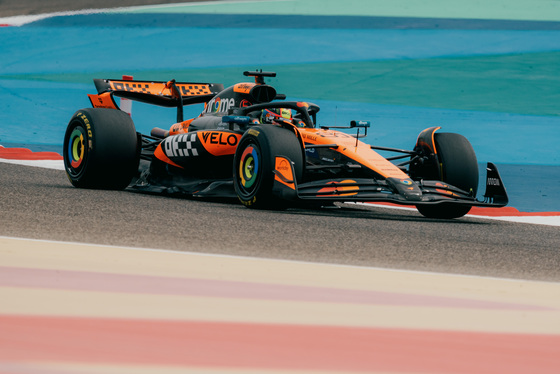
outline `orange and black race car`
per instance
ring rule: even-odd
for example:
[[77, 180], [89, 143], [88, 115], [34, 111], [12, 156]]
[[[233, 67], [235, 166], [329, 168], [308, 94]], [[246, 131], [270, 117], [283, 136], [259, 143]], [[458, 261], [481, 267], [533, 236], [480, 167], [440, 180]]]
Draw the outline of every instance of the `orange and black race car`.
[[[427, 218], [455, 218], [463, 216], [474, 206], [504, 207], [509, 200], [495, 164], [487, 163], [486, 190], [483, 201], [476, 198], [479, 176], [476, 156], [470, 142], [460, 134], [436, 132], [440, 127], [428, 128], [420, 133], [412, 151], [369, 145], [359, 140], [367, 134], [370, 122], [353, 120], [345, 130], [354, 134], [340, 131], [341, 127], [317, 125], [318, 106], [308, 102], [289, 101], [264, 81], [264, 77], [275, 77], [275, 73], [254, 71], [243, 74], [254, 78], [254, 82], [239, 83], [225, 89], [223, 84], [137, 81], [133, 80], [94, 79], [98, 94], [89, 95], [93, 108], [80, 109], [71, 118], [64, 137], [64, 161], [67, 174], [73, 186], [85, 188], [120, 189], [126, 188], [155, 193], [179, 193], [203, 197], [237, 197], [247, 208], [282, 209], [294, 204], [312, 202], [318, 205], [330, 205], [334, 202], [387, 202], [414, 206]], [[150, 135], [138, 133], [130, 116], [118, 107], [115, 96], [177, 109], [177, 121], [168, 129], [153, 128]], [[183, 105], [204, 104], [204, 110], [197, 118], [183, 120]], [[394, 157], [382, 157], [378, 151], [396, 152]]]

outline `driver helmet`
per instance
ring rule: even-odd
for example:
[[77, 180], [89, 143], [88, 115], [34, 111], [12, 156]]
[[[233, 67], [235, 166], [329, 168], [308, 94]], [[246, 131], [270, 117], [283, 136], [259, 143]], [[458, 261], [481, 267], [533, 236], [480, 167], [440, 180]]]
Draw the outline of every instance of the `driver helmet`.
[[290, 109], [286, 108], [277, 108], [273, 109], [266, 109], [262, 110], [261, 115], [261, 123], [271, 123], [275, 121], [276, 119], [280, 119], [282, 118], [286, 120], [291, 120], [292, 118], [292, 113]]

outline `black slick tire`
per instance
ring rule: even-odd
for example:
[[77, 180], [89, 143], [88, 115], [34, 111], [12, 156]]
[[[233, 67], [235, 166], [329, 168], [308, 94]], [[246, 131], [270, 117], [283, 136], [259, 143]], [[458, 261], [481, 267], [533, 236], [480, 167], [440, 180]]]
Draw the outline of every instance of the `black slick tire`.
[[303, 169], [303, 151], [299, 141], [291, 130], [272, 125], [252, 126], [242, 137], [236, 150], [233, 168], [234, 187], [237, 195], [242, 204], [249, 208], [260, 209], [286, 209], [286, 202], [273, 193], [275, 160], [276, 156], [283, 156], [289, 159], [293, 164], [295, 172], [296, 181], [301, 180]]
[[[433, 135], [437, 152], [437, 157], [439, 164], [439, 174], [436, 169], [433, 174], [440, 175], [442, 181], [459, 188], [476, 196], [479, 178], [477, 158], [470, 142], [463, 135], [452, 133], [437, 133]], [[471, 205], [442, 203], [434, 205], [418, 205], [417, 208], [420, 213], [428, 218], [449, 219], [462, 217], [470, 211]]]
[[63, 156], [66, 173], [72, 185], [79, 188], [112, 189], [119, 190], [127, 187], [138, 170], [139, 157], [138, 146], [138, 138], [133, 121], [128, 114], [119, 110], [99, 108], [87, 108], [78, 111], [73, 115], [68, 124], [63, 143]]

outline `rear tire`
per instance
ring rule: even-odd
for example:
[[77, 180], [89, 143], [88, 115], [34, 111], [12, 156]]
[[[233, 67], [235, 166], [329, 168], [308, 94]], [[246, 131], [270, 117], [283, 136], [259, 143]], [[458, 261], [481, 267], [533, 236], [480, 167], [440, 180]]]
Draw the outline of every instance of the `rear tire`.
[[273, 194], [275, 160], [276, 156], [284, 156], [293, 162], [296, 181], [301, 180], [303, 172], [303, 150], [298, 140], [291, 130], [269, 125], [252, 127], [243, 135], [235, 152], [233, 171], [235, 191], [242, 204], [249, 208], [262, 209], [286, 209], [286, 201]]
[[[429, 175], [440, 175], [442, 181], [470, 193], [475, 197], [477, 192], [479, 179], [477, 158], [470, 142], [463, 135], [452, 133], [435, 133], [434, 138], [439, 165], [434, 165], [437, 169], [429, 171]], [[426, 217], [430, 218], [449, 219], [462, 217], [470, 211], [471, 206], [456, 204], [442, 203], [435, 205], [418, 205], [417, 208], [420, 213]]]
[[134, 124], [129, 115], [119, 110], [100, 108], [86, 108], [75, 113], [69, 123], [65, 134], [63, 146], [63, 154], [65, 169], [70, 182], [76, 187], [83, 188], [110, 189], [123, 189], [127, 187], [138, 170], [139, 159], [137, 135]]

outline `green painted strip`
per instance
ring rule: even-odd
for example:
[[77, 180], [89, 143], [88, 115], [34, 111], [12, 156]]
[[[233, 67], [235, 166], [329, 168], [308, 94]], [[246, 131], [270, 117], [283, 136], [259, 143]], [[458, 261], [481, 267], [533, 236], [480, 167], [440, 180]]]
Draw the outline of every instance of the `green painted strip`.
[[[266, 80], [289, 97], [411, 106], [555, 116], [560, 115], [560, 52], [453, 58], [327, 63], [261, 66], [266, 70], [277, 71], [278, 77]], [[179, 81], [201, 81], [223, 83], [227, 86], [248, 79], [241, 75], [242, 71], [254, 67], [230, 67], [226, 68], [126, 71], [139, 80], [165, 80], [174, 78]], [[102, 71], [88, 74], [0, 75], [0, 79], [13, 79], [84, 83], [91, 83], [93, 78], [109, 78], [122, 76], [122, 71]]]
[[335, 63], [277, 66], [268, 66], [267, 70], [276, 70], [279, 74], [279, 81], [276, 85], [279, 90], [298, 97], [306, 97], [329, 100], [363, 102], [425, 107], [530, 114], [537, 115], [560, 115], [560, 52], [473, 57], [467, 58], [452, 58]]
[[202, 13], [237, 14], [249, 14], [316, 15], [323, 15], [413, 17], [475, 19], [522, 20], [543, 21], [560, 21], [560, 1], [556, 0], [426, 0], [419, 1], [405, 0], [306, 0], [271, 0], [269, 1], [239, 1], [199, 3], [141, 7], [118, 10], [114, 12], [135, 13]]

